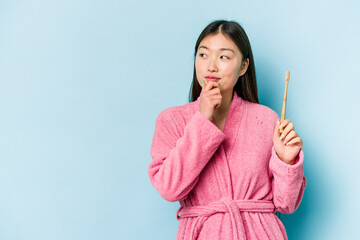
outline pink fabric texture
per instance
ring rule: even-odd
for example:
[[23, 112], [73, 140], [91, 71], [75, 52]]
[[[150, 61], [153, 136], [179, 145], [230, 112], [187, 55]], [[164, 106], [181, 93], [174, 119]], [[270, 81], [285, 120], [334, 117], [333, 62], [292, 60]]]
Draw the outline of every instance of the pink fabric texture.
[[306, 184], [306, 179], [303, 173], [304, 152], [300, 151], [294, 165], [287, 164], [279, 159], [274, 149], [272, 137], [279, 116], [271, 109], [263, 105], [249, 102], [241, 98], [235, 93], [227, 116], [223, 132], [212, 122], [199, 112], [200, 96], [196, 101], [180, 106], [171, 107], [164, 110], [157, 117], [150, 153], [152, 157], [148, 170], [150, 181], [163, 198], [170, 202], [179, 201], [180, 205], [175, 217], [180, 221], [176, 240], [201, 239], [207, 240], [274, 239], [287, 239], [286, 231], [280, 219], [275, 215], [276, 211], [287, 214], [293, 213], [298, 207], [302, 199]]

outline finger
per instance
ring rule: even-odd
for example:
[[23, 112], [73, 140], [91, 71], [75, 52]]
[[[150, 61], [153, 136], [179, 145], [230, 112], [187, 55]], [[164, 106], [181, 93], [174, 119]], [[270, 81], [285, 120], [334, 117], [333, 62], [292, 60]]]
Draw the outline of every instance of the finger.
[[277, 140], [280, 136], [279, 128], [280, 124], [280, 120], [279, 118], [274, 129], [274, 138], [275, 136]]
[[221, 90], [222, 90], [222, 87], [219, 82], [214, 82], [217, 87]]
[[221, 92], [219, 88], [214, 88], [210, 90], [206, 93], [209, 95], [221, 95]]
[[280, 137], [280, 140], [283, 140], [293, 129], [294, 131], [294, 125], [290, 122], [285, 128], [282, 133]]
[[298, 136], [299, 137], [294, 138], [286, 144], [286, 146], [293, 145], [299, 147], [300, 149], [303, 145], [302, 139]]
[[284, 141], [283, 140], [284, 144], [285, 144], [294, 138], [297, 137], [297, 133], [293, 130], [291, 130], [289, 134], [286, 135]]
[[212, 101], [221, 101], [222, 97], [221, 95], [210, 95], [212, 96], [208, 96], [208, 99]]
[[215, 109], [216, 109], [220, 108], [221, 104], [222, 103], [219, 103], [215, 104], [214, 110]]
[[207, 101], [207, 102], [210, 107], [215, 109], [221, 106], [221, 96], [217, 96], [219, 95], [212, 97]]
[[205, 88], [208, 82], [207, 82], [204, 78], [201, 82], [202, 91], [204, 91]]
[[205, 84], [204, 83], [205, 87], [204, 89], [206, 92], [210, 90], [212, 87], [213, 82], [209, 81], [209, 82], [204, 81], [206, 82], [204, 82]]
[[[286, 123], [285, 127], [283, 127], [282, 137], [283, 135], [284, 137], [292, 130], [294, 130], [294, 126], [292, 122], [290, 120], [286, 121], [287, 122]], [[280, 125], [280, 130], [281, 128], [281, 126], [285, 125], [283, 124]], [[285, 121], [283, 122], [284, 123]]]
[[213, 95], [215, 96], [211, 96], [211, 102], [215, 104], [216, 106], [217, 104], [219, 108], [222, 102], [221, 99], [222, 101], [222, 96], [220, 95]]
[[294, 130], [294, 124], [291, 122], [289, 122], [287, 126], [284, 128], [284, 132], [282, 133], [285, 133], [285, 136], [293, 130]]
[[207, 91], [206, 88], [208, 84], [209, 86], [209, 84], [204, 78], [202, 82], [202, 87], [200, 95], [204, 95]]
[[279, 129], [286, 127], [287, 125], [290, 121], [289, 119], [285, 119], [285, 120], [281, 122]]
[[206, 99], [208, 102], [219, 101], [221, 102], [222, 96], [220, 95], [213, 95], [209, 96], [206, 96]]
[[206, 82], [205, 84], [204, 79], [201, 83], [201, 88], [202, 86], [201, 90], [200, 95], [203, 95], [205, 86], [206, 86]]
[[206, 83], [205, 86], [205, 91], [208, 91], [212, 89], [213, 88], [219, 88], [219, 83], [210, 81]]

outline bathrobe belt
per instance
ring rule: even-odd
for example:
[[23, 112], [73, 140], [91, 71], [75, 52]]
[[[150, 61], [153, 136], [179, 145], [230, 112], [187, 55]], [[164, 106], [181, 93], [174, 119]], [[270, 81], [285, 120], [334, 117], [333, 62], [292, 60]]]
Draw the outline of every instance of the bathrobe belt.
[[196, 239], [198, 234], [199, 229], [207, 218], [212, 215], [218, 213], [230, 212], [231, 223], [233, 232], [233, 239], [239, 240], [242, 239], [246, 239], [245, 231], [243, 222], [240, 213], [241, 211], [248, 212], [275, 212], [275, 207], [272, 201], [262, 200], [234, 200], [229, 197], [223, 197], [218, 201], [210, 204], [206, 206], [194, 206], [186, 207], [180, 206], [177, 212], [177, 219], [180, 220], [181, 218], [192, 217], [197, 217], [191, 227], [191, 239]]

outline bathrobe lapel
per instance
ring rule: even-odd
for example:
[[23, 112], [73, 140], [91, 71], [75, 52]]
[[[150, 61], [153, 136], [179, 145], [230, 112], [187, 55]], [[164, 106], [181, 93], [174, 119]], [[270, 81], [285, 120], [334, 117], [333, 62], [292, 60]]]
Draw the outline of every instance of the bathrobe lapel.
[[[244, 100], [240, 97], [234, 91], [234, 94], [225, 123], [223, 132], [226, 136], [225, 140], [221, 143], [215, 154], [216, 157], [212, 163], [216, 176], [220, 185], [219, 187], [222, 193], [223, 197], [228, 197], [234, 200], [233, 186], [231, 177], [231, 173], [229, 163], [234, 145], [236, 141], [239, 130], [239, 128], [246, 113]], [[195, 106], [197, 111], [200, 106], [200, 97], [197, 98]], [[216, 122], [212, 121], [214, 124]]]

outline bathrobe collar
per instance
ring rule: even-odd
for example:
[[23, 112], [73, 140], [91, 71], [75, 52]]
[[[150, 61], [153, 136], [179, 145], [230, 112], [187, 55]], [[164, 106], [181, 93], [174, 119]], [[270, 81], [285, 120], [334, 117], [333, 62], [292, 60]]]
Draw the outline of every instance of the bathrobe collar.
[[[228, 130], [231, 130], [232, 133], [235, 130], [234, 127], [237, 128], [240, 124], [240, 122], [245, 113], [243, 110], [244, 110], [244, 105], [245, 100], [243, 100], [234, 90], [233, 97], [232, 102], [231, 102], [228, 114], [226, 118], [224, 129], [225, 134], [229, 133]], [[195, 110], [199, 110], [200, 104], [200, 95], [195, 102], [194, 107], [195, 105]]]

